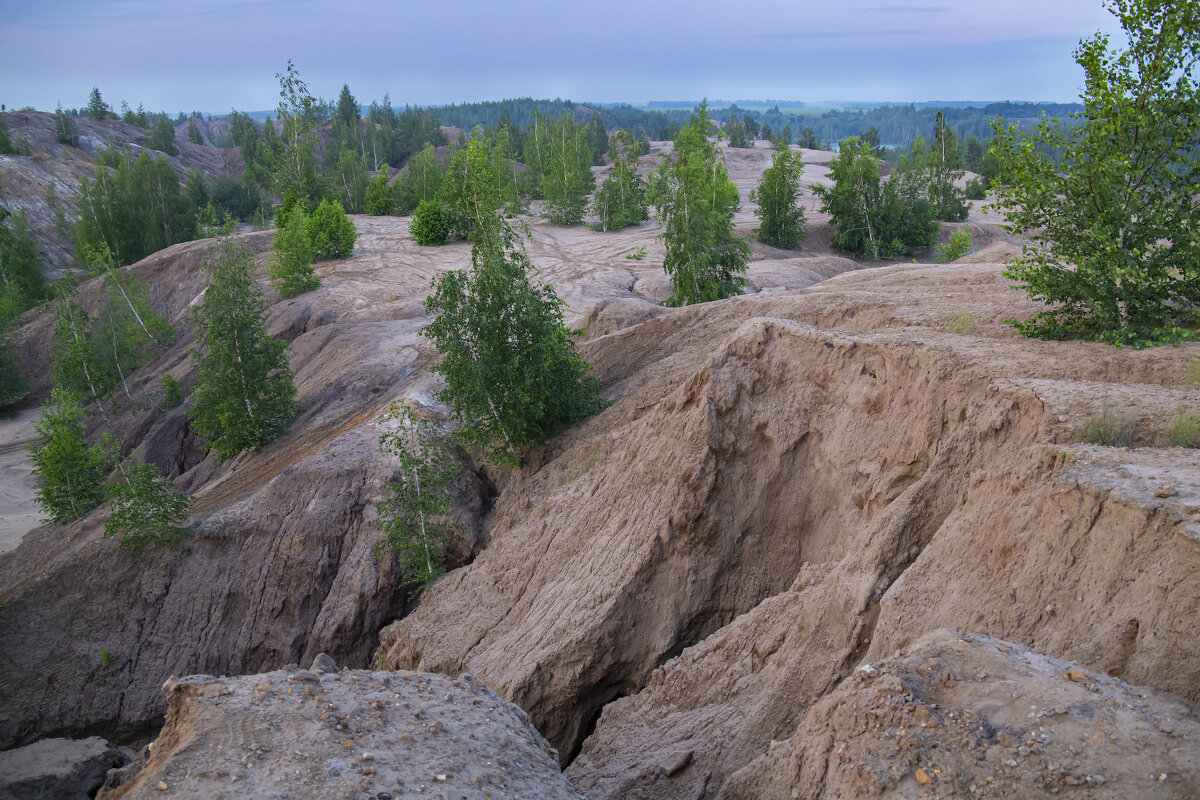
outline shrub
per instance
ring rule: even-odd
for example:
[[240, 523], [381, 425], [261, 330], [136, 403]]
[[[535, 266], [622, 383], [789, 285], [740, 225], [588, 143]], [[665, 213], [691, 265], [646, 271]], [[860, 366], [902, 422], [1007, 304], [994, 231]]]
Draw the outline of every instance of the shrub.
[[271, 283], [279, 293], [281, 298], [286, 299], [319, 288], [320, 282], [313, 270], [314, 247], [308, 236], [311, 220], [305, 217], [301, 208], [297, 206], [291, 213], [290, 225], [278, 229], [273, 239], [273, 251], [269, 263], [268, 272]]
[[425, 246], [439, 246], [445, 244], [448, 238], [449, 232], [445, 208], [441, 201], [431, 200], [420, 201], [409, 226], [409, 230], [418, 244]]
[[124, 464], [120, 470], [123, 479], [108, 487], [106, 494], [112, 505], [112, 513], [105, 522], [104, 537], [119, 536], [119, 547], [139, 552], [158, 544], [174, 544], [187, 534], [187, 529], [178, 525], [186, 516], [191, 498], [177, 490], [173, 483], [162, 478], [152, 463]]
[[80, 517], [101, 503], [105, 494], [104, 483], [116, 460], [116, 442], [108, 435], [98, 444], [90, 444], [85, 440], [84, 411], [75, 394], [56, 385], [52, 390], [50, 401], [43, 409], [34, 429], [39, 438], [30, 445], [30, 457], [38, 482], [37, 501], [53, 523], [64, 524]]
[[161, 378], [161, 387], [164, 393], [164, 400], [165, 404], [168, 409], [176, 408], [182, 403], [184, 398], [182, 390], [175, 376], [169, 373], [165, 373]]
[[1115, 447], [1128, 447], [1133, 443], [1134, 435], [1134, 427], [1129, 420], [1114, 413], [1109, 407], [1105, 406], [1099, 415], [1092, 417], [1084, 426], [1080, 433], [1080, 440], [1085, 443]]
[[965, 198], [972, 200], [983, 200], [986, 198], [989, 182], [985, 178], [977, 176], [968, 180], [965, 190]]
[[1173, 446], [1189, 448], [1200, 448], [1200, 414], [1182, 409], [1177, 416], [1168, 430], [1167, 435], [1169, 443]]
[[389, 169], [387, 164], [383, 164], [376, 175], [371, 179], [367, 187], [364, 200], [366, 213], [373, 215], [386, 215], [392, 213], [396, 204], [391, 188], [388, 184], [389, 176]]
[[961, 228], [952, 234], [947, 244], [937, 250], [937, 263], [952, 263], [965, 255], [971, 250], [972, 238], [971, 233], [965, 228]]
[[312, 246], [314, 260], [324, 260], [348, 257], [352, 253], [357, 234], [353, 222], [349, 220], [340, 202], [326, 199], [318, 207], [308, 219], [304, 226], [309, 241]]

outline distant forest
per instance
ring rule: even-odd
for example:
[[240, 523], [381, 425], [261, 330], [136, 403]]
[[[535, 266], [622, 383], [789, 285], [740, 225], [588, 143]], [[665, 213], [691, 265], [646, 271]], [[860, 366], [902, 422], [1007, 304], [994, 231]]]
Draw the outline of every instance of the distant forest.
[[[991, 137], [990, 121], [1001, 116], [1012, 122], [1028, 124], [1042, 115], [1064, 119], [1083, 108], [1080, 104], [998, 102], [976, 107], [939, 106], [931, 104], [884, 105], [872, 108], [817, 110], [807, 109], [786, 114], [776, 106], [764, 111], [732, 104], [721, 108], [710, 108], [711, 118], [723, 122], [735, 113], [740, 119], [749, 116], [777, 133], [788, 127], [795, 138], [807, 127], [820, 142], [833, 143], [875, 127], [880, 144], [905, 149], [918, 137], [931, 138], [939, 110], [958, 137], [965, 140], [974, 135], [982, 140]], [[526, 129], [531, 123], [534, 109], [551, 120], [570, 110], [578, 122], [587, 122], [593, 110], [598, 112], [607, 130], [626, 128], [636, 132], [640, 129], [652, 140], [671, 140], [693, 113], [693, 109], [647, 109], [624, 105], [575, 104], [568, 100], [535, 100], [530, 97], [505, 100], [430, 107], [440, 123], [470, 130], [476, 126], [493, 127], [505, 122], [505, 113], [509, 123]]]

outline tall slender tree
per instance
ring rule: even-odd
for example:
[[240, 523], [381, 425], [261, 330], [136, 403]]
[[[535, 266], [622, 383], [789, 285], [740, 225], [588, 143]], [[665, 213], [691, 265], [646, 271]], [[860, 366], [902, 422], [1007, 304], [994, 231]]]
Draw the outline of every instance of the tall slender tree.
[[188, 414], [194, 428], [206, 440], [219, 461], [225, 461], [248, 449], [257, 449], [287, 431], [296, 412], [296, 389], [287, 357], [288, 343], [268, 335], [264, 319], [266, 303], [262, 291], [250, 276], [254, 256], [227, 237], [220, 238], [210, 254], [212, 278], [197, 313], [196, 349], [191, 354], [199, 372], [193, 402]]

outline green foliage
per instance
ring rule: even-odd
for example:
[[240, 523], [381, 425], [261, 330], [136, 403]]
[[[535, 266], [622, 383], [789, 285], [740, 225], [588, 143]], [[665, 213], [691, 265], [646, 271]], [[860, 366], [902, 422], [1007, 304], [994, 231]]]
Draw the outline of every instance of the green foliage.
[[964, 227], [953, 232], [947, 244], [937, 250], [937, 263], [952, 263], [970, 252], [972, 243], [971, 233]]
[[182, 389], [178, 381], [173, 374], [168, 373], [164, 373], [161, 378], [160, 383], [164, 396], [164, 403], [167, 409], [171, 409], [175, 408], [182, 404], [184, 397]]
[[1079, 435], [1080, 441], [1086, 443], [1114, 447], [1128, 447], [1133, 445], [1135, 430], [1131, 421], [1116, 414], [1109, 406], [1105, 405], [1100, 414], [1093, 417], [1086, 422]]
[[228, 460], [247, 448], [258, 448], [286, 432], [294, 415], [296, 390], [286, 355], [288, 344], [267, 334], [264, 318], [266, 304], [262, 292], [250, 275], [254, 255], [224, 237], [214, 247], [210, 259], [213, 277], [196, 314], [198, 328], [192, 357], [198, 371], [193, 404], [187, 414], [194, 428], [206, 440], [219, 461]]
[[648, 253], [647, 248], [645, 244], [639, 244], [632, 253], [627, 254], [626, 258], [630, 260], [640, 261], [644, 260]]
[[269, 261], [269, 279], [281, 298], [286, 299], [319, 288], [320, 282], [313, 271], [314, 248], [309, 236], [310, 220], [304, 216], [302, 207], [295, 207], [286, 227], [277, 229], [273, 239], [273, 252]]
[[391, 188], [388, 184], [389, 178], [389, 171], [387, 163], [381, 165], [379, 171], [370, 181], [366, 189], [364, 199], [364, 209], [367, 214], [376, 215], [384, 215], [391, 214], [395, 208], [396, 203]]
[[181, 189], [178, 176], [165, 157], [153, 158], [144, 150], [135, 161], [127, 149], [119, 159], [114, 172], [99, 168], [93, 180], [82, 179], [78, 209], [80, 217], [75, 230], [76, 253], [108, 247], [121, 265], [130, 264], [171, 244], [192, 239], [196, 232], [195, 212]]
[[37, 251], [35, 240], [27, 224], [24, 209], [12, 215], [0, 207], [0, 333], [21, 313], [47, 298], [47, 287], [41, 259]]
[[[1084, 112], [1074, 116], [1081, 125], [1069, 133], [1045, 118], [1031, 134], [1020, 134], [1014, 126], [997, 125], [991, 148], [1000, 165], [997, 206], [1003, 209], [1009, 228], [1036, 243], [1005, 271], [1034, 299], [1053, 306], [1028, 321], [1013, 324], [1024, 334], [1044, 338], [1078, 337], [1138, 347], [1195, 338], [1200, 319], [1200, 210], [1194, 199], [1200, 192], [1200, 78], [1200, 7], [1195, 3], [1167, 3], [1160, 0], [1111, 0], [1105, 5], [1118, 17], [1129, 43], [1125, 50], [1110, 50], [1107, 36], [1099, 34], [1080, 43], [1073, 55], [1085, 73]], [[1062, 162], [1057, 167], [1038, 155], [1039, 146], [1062, 150]]]
[[102, 668], [107, 668], [111, 666], [115, 663], [115, 656], [109, 649], [102, 649], [100, 654], [101, 664]]
[[441, 192], [443, 171], [436, 158], [434, 147], [428, 143], [421, 151], [414, 155], [402, 172], [393, 189], [397, 212], [401, 214], [411, 214], [421, 201], [438, 198]]
[[55, 115], [55, 125], [56, 139], [58, 143], [77, 148], [79, 147], [79, 138], [75, 121], [73, 117], [64, 113], [60, 105], [56, 108]]
[[589, 366], [581, 359], [563, 320], [563, 304], [551, 287], [530, 282], [531, 265], [512, 231], [495, 211], [486, 211], [472, 222], [472, 270], [447, 272], [435, 278], [424, 308], [437, 317], [422, 333], [433, 341], [444, 358], [431, 369], [446, 380], [446, 388], [437, 396], [452, 406], [454, 418], [460, 421], [464, 443], [482, 446], [488, 458], [497, 463], [519, 463], [521, 448], [538, 445], [565, 427], [602, 409], [597, 382], [589, 374]]
[[1170, 445], [1187, 448], [1200, 448], [1200, 414], [1182, 409], [1175, 418], [1167, 432], [1167, 438]]
[[324, 260], [345, 258], [351, 255], [357, 235], [353, 222], [349, 220], [340, 202], [333, 200], [323, 200], [312, 214], [304, 223], [303, 228], [312, 247], [314, 260]]
[[724, 128], [729, 147], [734, 148], [748, 148], [752, 146], [752, 142], [747, 133], [745, 125], [740, 121], [736, 115], [731, 114]]
[[640, 152], [628, 131], [622, 130], [613, 136], [613, 143], [609, 149], [613, 155], [613, 164], [609, 174], [595, 193], [592, 210], [599, 219], [598, 227], [604, 231], [616, 230], [645, 221], [648, 217], [645, 182], [637, 173]]
[[204, 142], [203, 137], [195, 121], [195, 118], [189, 118], [188, 122], [187, 135], [190, 142], [197, 145], [203, 145]]
[[151, 149], [157, 150], [169, 155], [178, 155], [179, 151], [175, 143], [175, 130], [166, 114], [161, 114], [158, 119], [152, 131], [146, 138], [146, 146]]
[[932, 148], [926, 148], [924, 137], [919, 137], [913, 142], [910, 152], [901, 157], [894, 172], [919, 188], [920, 193], [931, 201], [935, 218], [939, 220], [959, 222], [966, 219], [970, 210], [963, 192], [955, 183], [963, 174], [959, 167], [964, 161], [950, 126], [945, 124], [944, 116], [939, 112], [936, 119], [935, 136]]
[[119, 537], [119, 547], [142, 553], [154, 545], [175, 545], [190, 532], [180, 524], [186, 517], [191, 498], [177, 489], [173, 483], [161, 477], [155, 465], [151, 463], [134, 464], [126, 461], [120, 468], [121, 479], [107, 487], [106, 498], [111, 502], [111, 513], [105, 524], [104, 537]]
[[89, 444], [85, 438], [85, 413], [75, 393], [56, 385], [34, 428], [37, 437], [29, 446], [30, 458], [38, 484], [36, 500], [52, 523], [64, 524], [82, 516], [101, 503], [104, 498], [104, 484], [116, 461], [116, 444], [108, 435], [98, 444]]
[[772, 166], [765, 170], [757, 187], [751, 195], [751, 200], [759, 204], [754, 214], [762, 221], [757, 235], [759, 240], [777, 248], [796, 249], [804, 240], [803, 226], [805, 219], [803, 208], [799, 204], [803, 166], [801, 154], [784, 145], [777, 150], [773, 157]]
[[425, 246], [439, 246], [445, 244], [448, 238], [449, 230], [446, 217], [445, 206], [438, 200], [425, 200], [419, 204], [409, 225], [409, 230], [417, 244]]
[[93, 86], [86, 109], [87, 115], [93, 119], [100, 120], [108, 118], [112, 113], [111, 108], [104, 102], [101, 94], [98, 88]]
[[443, 561], [444, 549], [458, 528], [442, 520], [452, 506], [454, 486], [460, 467], [451, 456], [448, 444], [430, 420], [418, 415], [409, 407], [393, 406], [380, 424], [400, 423], [380, 436], [380, 452], [396, 457], [399, 462], [388, 487], [388, 497], [378, 507], [380, 527], [384, 535], [376, 547], [377, 556], [390, 551], [398, 556], [406, 582], [423, 591], [444, 572]]
[[338, 153], [337, 160], [332, 175], [337, 195], [345, 211], [352, 213], [362, 213], [368, 182], [363, 155], [358, 150], [342, 149]]
[[257, 184], [250, 180], [239, 180], [232, 176], [218, 176], [214, 181], [209, 192], [212, 203], [216, 211], [223, 215], [228, 215], [237, 220], [250, 223], [263, 210], [264, 200]]
[[733, 217], [741, 202], [737, 188], [729, 178], [716, 144], [708, 139], [711, 123], [703, 101], [696, 112], [676, 136], [674, 153], [663, 158], [651, 189], [652, 201], [664, 226], [663, 240], [666, 246], [664, 269], [671, 279], [673, 291], [667, 305], [682, 305], [719, 299], [740, 293], [746, 283], [743, 277], [750, 253], [750, 246], [734, 233]]
[[938, 227], [932, 203], [923, 194], [921, 182], [913, 177], [913, 171], [896, 173], [885, 183], [880, 180], [878, 160], [869, 144], [852, 137], [840, 143], [839, 154], [830, 162], [830, 175], [834, 182], [833, 187], [813, 186], [813, 191], [822, 201], [822, 211], [830, 215], [834, 229], [833, 246], [851, 253], [875, 259], [887, 259], [912, 250], [928, 248], [935, 243]]
[[587, 200], [595, 185], [595, 179], [591, 169], [592, 155], [588, 140], [588, 130], [586, 126], [575, 124], [569, 112], [565, 113], [551, 124], [535, 113], [531, 144], [527, 146], [526, 157], [537, 178], [538, 184], [544, 203], [544, 215], [551, 223], [567, 225], [581, 222], [587, 206]]
[[971, 200], [985, 200], [990, 183], [988, 180], [980, 176], [976, 176], [967, 181], [965, 191], [965, 198]]
[[316, 99], [311, 96], [308, 87], [293, 64], [289, 59], [285, 72], [276, 75], [280, 85], [280, 101], [276, 112], [283, 128], [279, 138], [278, 154], [272, 159], [274, 169], [271, 178], [271, 189], [281, 202], [279, 214], [285, 217], [298, 203], [312, 209], [321, 201], [323, 193], [317, 172], [317, 164], [314, 154], [316, 140], [315, 129]]
[[604, 124], [598, 112], [593, 111], [588, 126], [588, 143], [591, 150], [594, 166], [602, 166], [605, 162], [605, 154], [609, 151], [610, 139]]

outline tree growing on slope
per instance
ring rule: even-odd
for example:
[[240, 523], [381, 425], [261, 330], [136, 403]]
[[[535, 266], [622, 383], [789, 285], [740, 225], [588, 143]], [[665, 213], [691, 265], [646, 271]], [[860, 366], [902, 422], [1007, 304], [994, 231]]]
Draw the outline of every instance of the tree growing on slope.
[[671, 278], [673, 293], [667, 305], [682, 305], [719, 299], [740, 293], [745, 282], [741, 275], [745, 272], [750, 252], [750, 246], [734, 233], [733, 217], [741, 202], [737, 188], [729, 178], [716, 144], [708, 139], [711, 124], [706, 103], [702, 101], [697, 112], [676, 136], [674, 154], [664, 157], [651, 190], [658, 217], [663, 221], [666, 250], [664, 269]]
[[187, 413], [192, 424], [221, 462], [230, 459], [249, 448], [256, 449], [285, 433], [294, 415], [296, 390], [287, 356], [288, 343], [268, 335], [264, 321], [265, 301], [261, 290], [250, 277], [253, 255], [227, 237], [219, 240], [210, 258], [212, 278], [197, 313], [196, 349], [191, 352], [199, 373], [192, 406]]
[[[1200, 209], [1200, 112], [1200, 79], [1200, 3], [1157, 0], [1111, 0], [1105, 5], [1120, 21], [1128, 43], [1124, 50], [1110, 50], [1107, 36], [1100, 34], [1079, 44], [1073, 56], [1085, 72], [1084, 111], [1076, 116], [1082, 124], [1067, 135], [1050, 120], [1043, 120], [1032, 134], [1021, 135], [1015, 126], [996, 125], [991, 152], [999, 162], [1003, 180], [997, 183], [997, 205], [1004, 210], [1009, 229], [1029, 236], [1039, 247], [1027, 249], [1006, 271], [1032, 297], [1053, 307], [1016, 326], [1023, 334], [1045, 338], [1079, 337], [1137, 346], [1196, 338], [1200, 317]], [[1057, 168], [1036, 152], [1038, 145], [1062, 150], [1063, 160]]]
[[589, 366], [581, 359], [563, 319], [563, 304], [550, 286], [530, 281], [531, 266], [516, 237], [495, 208], [487, 207], [487, 149], [476, 139], [466, 146], [471, 165], [468, 198], [480, 197], [479, 203], [467, 202], [481, 213], [471, 222], [472, 264], [470, 271], [452, 271], [436, 277], [424, 307], [437, 318], [422, 332], [435, 343], [444, 358], [431, 369], [443, 377], [447, 385], [438, 398], [452, 405], [452, 416], [461, 422], [461, 436], [466, 444], [480, 446], [494, 463], [519, 464], [522, 448], [539, 444], [562, 429], [602, 408], [597, 382], [589, 374]]
[[38, 482], [37, 501], [51, 522], [64, 524], [82, 516], [102, 502], [105, 494], [104, 484], [116, 462], [115, 441], [107, 435], [99, 444], [89, 444], [85, 438], [85, 412], [75, 393], [56, 385], [34, 428], [38, 438], [30, 445], [30, 459]]
[[762, 221], [757, 235], [759, 240], [776, 247], [791, 249], [798, 247], [804, 238], [803, 224], [805, 220], [803, 208], [798, 204], [803, 172], [802, 156], [785, 145], [778, 148], [773, 157], [772, 166], [765, 170], [757, 187], [751, 195], [751, 199], [759, 205], [754, 214]]
[[187, 534], [188, 530], [180, 524], [186, 517], [191, 498], [178, 490], [172, 482], [162, 478], [154, 464], [126, 462], [118, 466], [121, 478], [107, 487], [105, 494], [111, 505], [111, 513], [105, 523], [104, 537], [118, 537], [118, 547], [140, 552], [159, 544], [175, 544]]
[[396, 422], [398, 426], [382, 434], [379, 443], [381, 452], [397, 457], [398, 464], [388, 487], [388, 497], [378, 507], [380, 527], [384, 535], [375, 548], [378, 555], [390, 552], [398, 556], [406, 582], [424, 590], [444, 572], [443, 559], [444, 550], [457, 528], [443, 519], [452, 506], [454, 481], [458, 472], [458, 465], [450, 455], [448, 443], [431, 420], [404, 406], [393, 406], [380, 424]]

